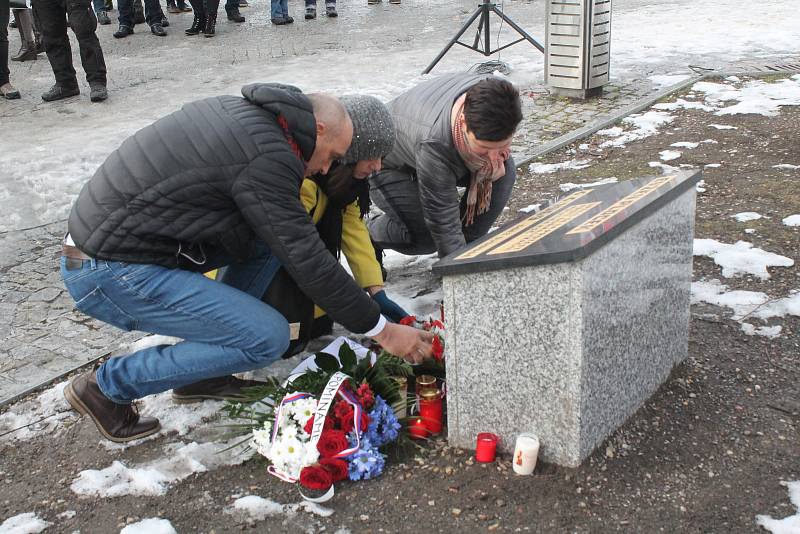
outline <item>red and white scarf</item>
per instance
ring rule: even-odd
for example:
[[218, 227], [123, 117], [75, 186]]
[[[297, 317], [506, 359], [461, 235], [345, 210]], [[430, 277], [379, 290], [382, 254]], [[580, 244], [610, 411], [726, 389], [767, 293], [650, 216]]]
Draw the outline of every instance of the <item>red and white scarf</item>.
[[466, 166], [472, 173], [467, 194], [467, 207], [462, 223], [466, 226], [472, 225], [475, 217], [489, 210], [493, 182], [505, 175], [505, 162], [510, 155], [510, 150], [506, 149], [500, 152], [494, 157], [479, 156], [475, 152], [475, 147], [470, 144], [464, 114], [464, 106], [466, 98], [466, 93], [455, 101], [451, 114], [451, 126], [454, 145]]

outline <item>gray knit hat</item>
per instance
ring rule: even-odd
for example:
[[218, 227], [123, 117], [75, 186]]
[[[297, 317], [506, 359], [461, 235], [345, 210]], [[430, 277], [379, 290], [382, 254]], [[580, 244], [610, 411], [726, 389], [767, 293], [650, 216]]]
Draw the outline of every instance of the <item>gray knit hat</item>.
[[354, 163], [360, 160], [369, 160], [385, 157], [391, 150], [395, 140], [394, 124], [390, 113], [386, 106], [378, 99], [367, 95], [345, 95], [340, 99], [352, 120], [354, 129], [353, 140], [344, 158], [344, 163]]

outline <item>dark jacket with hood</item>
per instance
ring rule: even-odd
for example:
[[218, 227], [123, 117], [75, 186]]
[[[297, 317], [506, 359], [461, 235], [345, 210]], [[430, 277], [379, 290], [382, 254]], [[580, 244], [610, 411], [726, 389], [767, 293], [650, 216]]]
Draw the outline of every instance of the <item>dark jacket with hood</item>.
[[[307, 161], [315, 150], [316, 126], [311, 102], [297, 88], [275, 84], [251, 84], [242, 89], [243, 98], [228, 96], [209, 98], [191, 103], [135, 133], [112, 153], [82, 190], [69, 216], [69, 231], [78, 248], [93, 257], [106, 260], [153, 264], [202, 272], [214, 267], [205, 260], [223, 253], [239, 260], [247, 259], [257, 238], [265, 242], [309, 297], [329, 312], [332, 318], [354, 332], [366, 332], [377, 324], [380, 310], [328, 252], [299, 198]], [[296, 151], [289, 143], [287, 131], [296, 143]]]
[[[491, 75], [456, 74], [440, 76], [425, 82], [400, 95], [388, 104], [395, 124], [396, 138], [392, 151], [383, 159], [383, 168], [388, 171], [401, 170], [413, 175], [417, 181], [424, 220], [433, 239], [440, 257], [444, 257], [466, 245], [461, 220], [459, 187], [468, 187], [471, 174], [453, 144], [451, 125], [451, 111], [456, 100], [472, 86]], [[396, 173], [379, 173], [370, 181], [379, 186], [385, 180], [396, 179]], [[515, 164], [512, 157], [505, 161], [506, 176], [515, 176]]]

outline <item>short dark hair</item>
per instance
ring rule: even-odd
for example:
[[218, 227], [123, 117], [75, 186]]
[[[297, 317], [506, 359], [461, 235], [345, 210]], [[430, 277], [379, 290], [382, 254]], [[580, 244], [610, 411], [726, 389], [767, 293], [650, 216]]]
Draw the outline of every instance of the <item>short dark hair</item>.
[[518, 90], [508, 81], [498, 78], [487, 78], [475, 84], [467, 90], [464, 108], [464, 113], [467, 127], [478, 139], [488, 141], [502, 141], [513, 135], [522, 118], [521, 105]]

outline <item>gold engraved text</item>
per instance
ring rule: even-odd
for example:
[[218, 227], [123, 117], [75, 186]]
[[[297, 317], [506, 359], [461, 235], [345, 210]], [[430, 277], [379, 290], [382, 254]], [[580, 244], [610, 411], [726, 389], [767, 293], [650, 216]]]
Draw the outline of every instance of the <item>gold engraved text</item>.
[[673, 174], [657, 178], [623, 198], [588, 220], [566, 233], [568, 235], [588, 232], [612, 218], [639, 200], [645, 197], [656, 190], [660, 187], [670, 182], [674, 178]]
[[591, 190], [582, 190], [571, 194], [560, 201], [539, 212], [511, 227], [498, 232], [489, 239], [473, 248], [456, 257], [455, 260], [461, 260], [473, 258], [486, 252], [517, 234], [525, 230], [549, 216], [562, 210], [576, 200], [588, 194]]
[[548, 219], [539, 225], [529, 229], [497, 248], [488, 253], [490, 255], [515, 252], [523, 250], [591, 209], [601, 204], [601, 202], [589, 202], [591, 203], [578, 204], [568, 207], [556, 215]]

